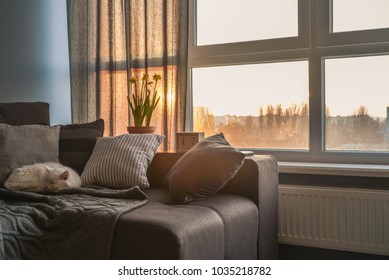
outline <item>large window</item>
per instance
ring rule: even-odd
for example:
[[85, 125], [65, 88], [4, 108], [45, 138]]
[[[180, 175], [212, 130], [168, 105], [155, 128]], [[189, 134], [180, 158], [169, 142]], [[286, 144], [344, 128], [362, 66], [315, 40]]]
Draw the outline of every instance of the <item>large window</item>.
[[308, 135], [309, 128], [308, 115], [308, 104], [309, 100], [308, 87], [308, 61], [298, 61], [294, 62], [280, 62], [244, 65], [200, 68], [193, 69], [193, 87], [194, 131], [204, 131], [207, 136], [222, 131], [233, 145], [246, 148], [308, 149], [309, 142]]
[[289, 37], [298, 36], [298, 0], [246, 0], [242, 1], [230, 0], [197, 0], [196, 19], [196, 41], [197, 45], [207, 45], [237, 42], [251, 41], [275, 38]]
[[242, 0], [216, 1], [192, 0], [191, 38], [189, 52], [189, 65], [191, 72], [191, 90], [189, 94], [193, 102], [193, 110], [188, 110], [188, 116], [193, 122], [192, 130], [203, 131], [208, 135], [223, 131], [233, 145], [240, 148], [253, 150], [258, 153], [271, 153], [281, 160], [300, 161], [359, 163], [389, 163], [389, 66], [389, 0], [334, 0], [258, 1]]

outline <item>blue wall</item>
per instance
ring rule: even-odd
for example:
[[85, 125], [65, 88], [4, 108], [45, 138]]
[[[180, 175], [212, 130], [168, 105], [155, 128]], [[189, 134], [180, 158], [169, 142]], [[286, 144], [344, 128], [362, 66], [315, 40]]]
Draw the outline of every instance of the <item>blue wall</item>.
[[31, 101], [42, 101], [50, 103], [51, 124], [66, 123], [71, 123], [71, 106], [68, 41], [66, 7], [66, 0], [0, 0], [0, 102]]

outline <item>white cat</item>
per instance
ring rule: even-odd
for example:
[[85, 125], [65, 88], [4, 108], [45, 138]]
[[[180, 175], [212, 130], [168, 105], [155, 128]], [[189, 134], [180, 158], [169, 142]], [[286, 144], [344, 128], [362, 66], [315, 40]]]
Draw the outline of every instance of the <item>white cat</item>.
[[59, 163], [53, 162], [47, 162], [45, 163], [39, 163], [23, 166], [14, 170], [4, 183], [4, 186], [9, 189], [22, 191], [39, 192], [49, 191], [54, 192], [59, 191], [64, 189], [80, 187], [82, 184], [81, 178], [74, 170]]

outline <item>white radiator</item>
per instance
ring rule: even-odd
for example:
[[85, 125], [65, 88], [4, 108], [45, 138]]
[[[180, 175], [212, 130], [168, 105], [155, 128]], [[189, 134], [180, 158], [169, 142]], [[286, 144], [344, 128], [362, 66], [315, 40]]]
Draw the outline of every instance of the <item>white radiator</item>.
[[343, 250], [377, 254], [389, 255], [389, 191], [379, 191], [371, 190], [315, 187], [284, 185], [279, 185], [279, 243]]

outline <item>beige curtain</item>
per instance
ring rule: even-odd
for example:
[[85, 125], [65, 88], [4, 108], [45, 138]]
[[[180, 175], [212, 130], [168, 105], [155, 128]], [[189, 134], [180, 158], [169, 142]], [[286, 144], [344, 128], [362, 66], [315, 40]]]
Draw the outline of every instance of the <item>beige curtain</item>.
[[143, 73], [147, 73], [151, 76], [157, 73], [163, 77], [163, 82], [159, 84], [158, 92], [161, 96], [161, 100], [153, 116], [151, 125], [157, 125], [157, 132], [166, 136], [164, 150], [170, 150], [174, 148], [175, 132], [184, 130], [186, 95], [188, 24], [188, 1], [169, 0], [68, 0], [68, 17], [73, 123], [80, 123], [92, 121], [98, 118], [104, 118], [106, 126], [105, 135], [117, 135], [125, 133], [128, 126], [132, 121], [128, 108], [127, 97], [129, 93], [128, 79], [133, 76], [140, 77]]

